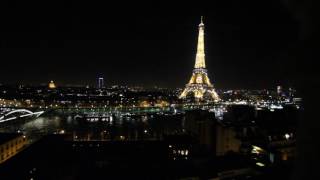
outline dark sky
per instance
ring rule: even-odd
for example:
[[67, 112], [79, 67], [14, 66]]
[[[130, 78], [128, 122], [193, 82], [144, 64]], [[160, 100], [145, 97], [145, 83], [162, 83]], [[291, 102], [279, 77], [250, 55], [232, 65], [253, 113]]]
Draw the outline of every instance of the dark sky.
[[299, 18], [289, 11], [287, 4], [282, 1], [240, 1], [214, 1], [210, 3], [196, 4], [156, 4], [137, 4], [122, 2], [115, 4], [103, 4], [75, 1], [40, 4], [28, 1], [24, 2], [9, 1], [6, 5], [8, 9], [2, 13], [1, 28], [1, 43], [0, 56], [1, 62], [0, 83], [18, 83], [33, 84], [46, 83], [52, 79], [58, 84], [94, 84], [100, 73], [104, 77], [107, 85], [118, 84], [172, 87], [183, 87], [190, 78], [194, 64], [198, 26], [201, 14], [205, 16], [206, 34], [205, 38], [206, 54], [206, 60], [209, 76], [217, 88], [272, 88], [279, 84], [286, 86], [294, 86], [299, 79], [296, 72], [297, 68], [295, 57], [292, 53], [296, 51], [303, 34]]

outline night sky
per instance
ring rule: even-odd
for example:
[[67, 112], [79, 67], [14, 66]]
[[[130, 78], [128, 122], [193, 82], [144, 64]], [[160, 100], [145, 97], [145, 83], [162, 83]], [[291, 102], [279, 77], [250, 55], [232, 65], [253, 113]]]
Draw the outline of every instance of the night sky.
[[295, 54], [300, 42], [308, 32], [304, 30], [299, 18], [285, 1], [213, 1], [209, 4], [164, 4], [136, 4], [101, 4], [77, 1], [59, 2], [52, 4], [41, 4], [28, 2], [14, 2], [10, 1], [6, 4], [8, 11], [2, 12], [0, 57], [1, 61], [0, 83], [11, 83], [35, 84], [46, 83], [52, 79], [59, 85], [82, 84], [95, 84], [98, 76], [104, 76], [107, 85], [119, 84], [170, 87], [184, 87], [191, 75], [195, 58], [198, 28], [201, 15], [205, 16], [204, 21], [206, 27], [205, 34], [206, 60], [209, 76], [217, 89], [240, 88], [256, 89], [263, 88], [275, 88], [276, 85], [295, 86], [299, 79], [298, 69]]

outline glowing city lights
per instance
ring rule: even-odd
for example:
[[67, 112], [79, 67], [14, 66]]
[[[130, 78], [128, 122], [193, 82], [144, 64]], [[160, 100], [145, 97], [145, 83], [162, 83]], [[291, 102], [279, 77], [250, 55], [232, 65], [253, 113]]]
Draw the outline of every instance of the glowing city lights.
[[193, 73], [189, 82], [186, 86], [186, 87], [180, 95], [179, 98], [184, 99], [190, 94], [192, 94], [195, 98], [200, 100], [205, 98], [206, 94], [208, 94], [210, 99], [217, 101], [219, 98], [218, 94], [215, 91], [212, 84], [210, 82], [207, 72], [205, 64], [205, 60], [204, 39], [204, 26], [202, 18], [201, 17], [201, 22], [199, 25], [199, 30], [198, 41], [196, 58]]

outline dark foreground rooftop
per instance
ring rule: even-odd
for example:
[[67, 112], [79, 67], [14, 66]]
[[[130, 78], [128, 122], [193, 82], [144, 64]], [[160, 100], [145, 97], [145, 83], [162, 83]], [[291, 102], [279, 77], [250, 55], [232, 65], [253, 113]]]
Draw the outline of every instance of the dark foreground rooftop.
[[18, 137], [22, 135], [23, 134], [15, 133], [0, 133], [0, 145], [9, 141]]
[[[48, 180], [55, 179], [68, 179], [72, 180], [93, 179], [176, 179], [181, 179], [195, 177], [205, 179], [210, 179], [215, 177], [222, 172], [228, 172], [237, 169], [251, 172], [255, 170], [248, 158], [235, 154], [224, 157], [204, 156], [199, 156], [191, 157], [187, 160], [172, 160], [168, 154], [168, 142], [164, 141], [131, 141], [133, 142], [123, 141], [114, 142], [106, 141], [88, 141], [84, 142], [66, 141], [63, 136], [55, 135], [51, 135], [44, 138], [26, 149], [6, 162], [0, 165], [0, 177], [7, 180], [16, 179], [44, 179]], [[252, 180], [255, 176], [251, 175], [249, 178], [246, 173], [235, 179], [247, 178]]]

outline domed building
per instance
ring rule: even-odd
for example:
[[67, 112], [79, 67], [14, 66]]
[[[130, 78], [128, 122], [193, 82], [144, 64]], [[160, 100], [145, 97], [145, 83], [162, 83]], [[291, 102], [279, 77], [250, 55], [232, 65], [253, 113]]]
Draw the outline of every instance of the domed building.
[[55, 83], [53, 81], [52, 79], [48, 85], [49, 89], [55, 89], [56, 87]]

